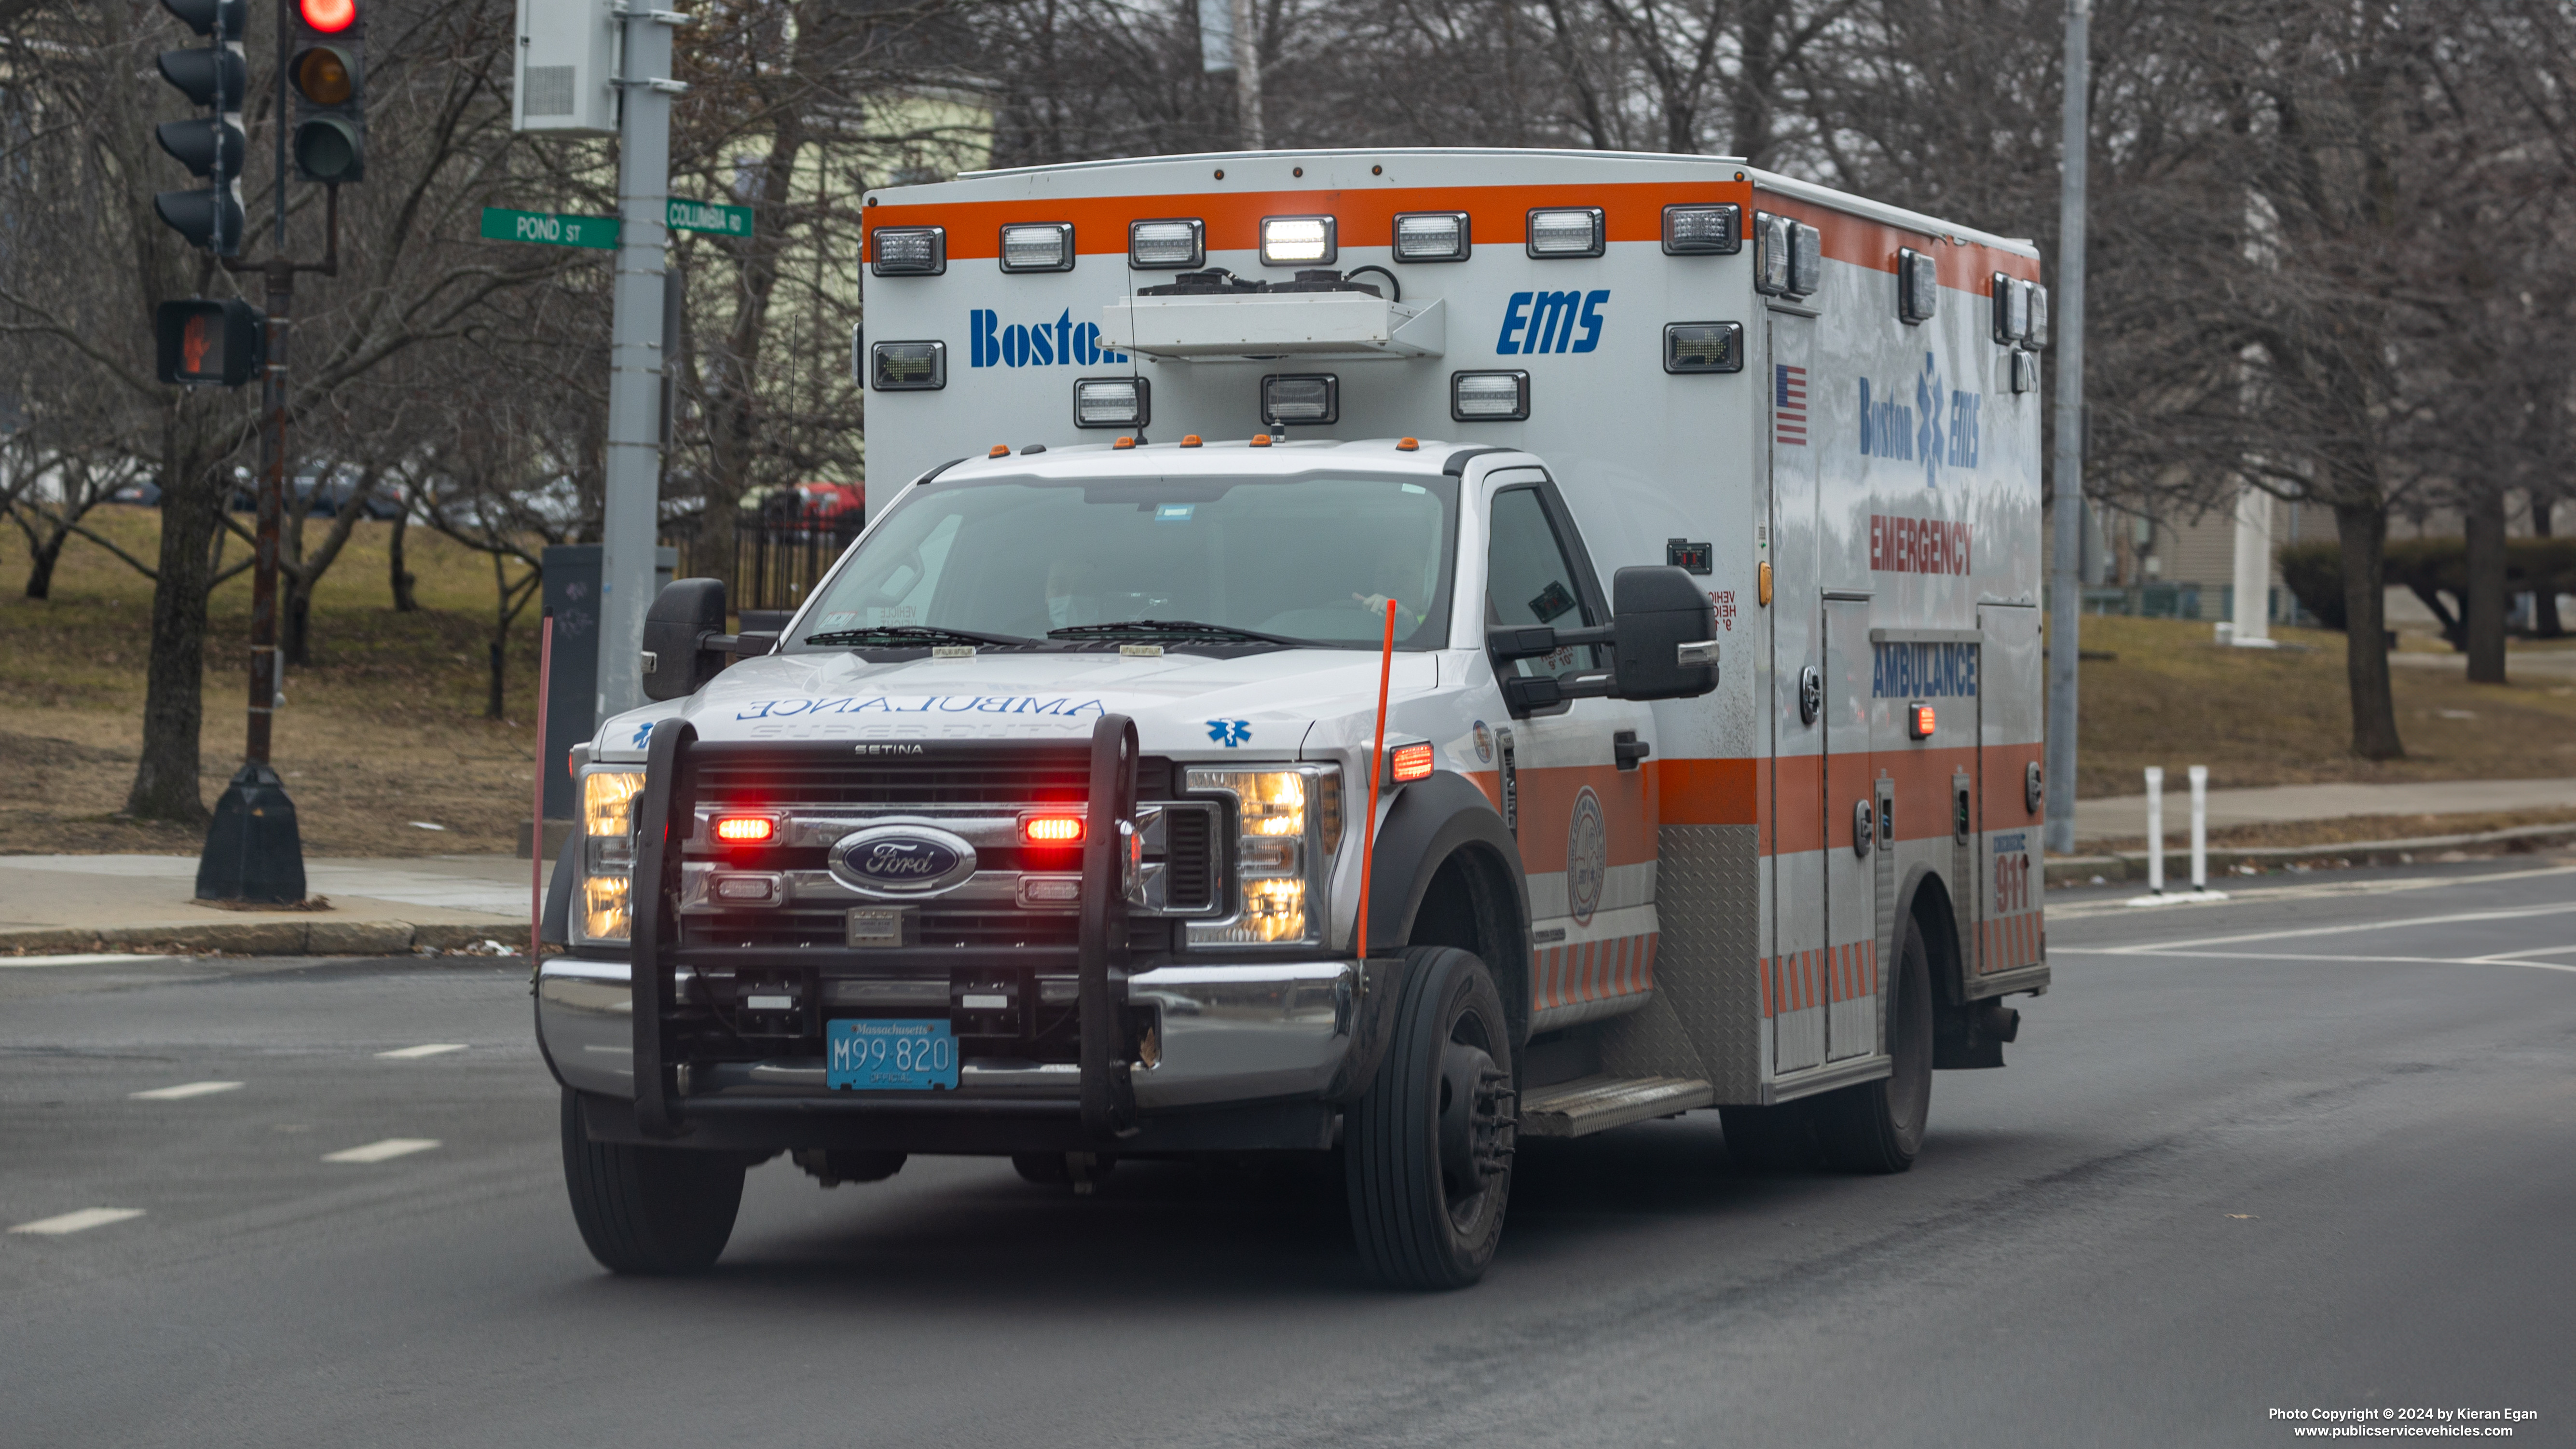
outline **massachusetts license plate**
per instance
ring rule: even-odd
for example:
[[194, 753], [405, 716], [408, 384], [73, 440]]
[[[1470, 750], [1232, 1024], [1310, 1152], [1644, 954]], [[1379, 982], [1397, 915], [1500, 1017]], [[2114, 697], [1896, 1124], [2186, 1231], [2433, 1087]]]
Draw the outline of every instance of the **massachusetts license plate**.
[[910, 1090], [955, 1089], [959, 1082], [959, 1057], [949, 1020], [832, 1020], [827, 1025], [827, 1087], [837, 1090]]

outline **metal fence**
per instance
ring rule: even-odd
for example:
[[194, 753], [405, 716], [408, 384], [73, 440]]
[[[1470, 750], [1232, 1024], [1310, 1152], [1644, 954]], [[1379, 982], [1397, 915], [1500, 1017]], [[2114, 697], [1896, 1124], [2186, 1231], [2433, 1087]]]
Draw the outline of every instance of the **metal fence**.
[[732, 581], [729, 602], [735, 609], [795, 609], [861, 530], [864, 516], [855, 508], [824, 518], [761, 516], [746, 512], [738, 520], [730, 569], [709, 553], [708, 541], [694, 532], [665, 537], [681, 549], [681, 577], [729, 576]]

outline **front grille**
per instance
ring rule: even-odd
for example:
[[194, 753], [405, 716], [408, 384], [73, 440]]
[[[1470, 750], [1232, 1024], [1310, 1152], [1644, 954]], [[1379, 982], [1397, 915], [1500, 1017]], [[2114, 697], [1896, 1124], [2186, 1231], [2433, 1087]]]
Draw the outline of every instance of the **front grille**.
[[711, 760], [700, 763], [696, 771], [697, 799], [706, 804], [894, 806], [963, 805], [1032, 805], [1082, 802], [1088, 794], [1088, 759], [1079, 752], [1044, 751], [1025, 758], [848, 763], [762, 759]]
[[1166, 815], [1166, 905], [1172, 910], [1191, 911], [1212, 909], [1215, 905], [1216, 869], [1214, 823], [1220, 812], [1212, 810], [1175, 810]]
[[[925, 908], [916, 916], [919, 948], [976, 948], [1071, 947], [1077, 942], [1078, 917], [1070, 913], [1046, 913], [1006, 909]], [[685, 915], [682, 919], [682, 945], [724, 948], [840, 948], [847, 941], [846, 912], [837, 910], [754, 910]]]

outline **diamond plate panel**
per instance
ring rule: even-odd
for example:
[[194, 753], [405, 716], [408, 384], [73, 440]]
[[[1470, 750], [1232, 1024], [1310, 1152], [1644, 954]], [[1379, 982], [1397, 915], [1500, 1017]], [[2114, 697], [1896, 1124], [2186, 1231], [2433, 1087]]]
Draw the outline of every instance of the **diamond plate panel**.
[[[1762, 1021], [1757, 973], [1760, 909], [1757, 827], [1748, 825], [1662, 827], [1659, 832], [1658, 914], [1662, 935], [1656, 967], [1659, 1002], [1695, 1052], [1700, 1065], [1686, 1072], [1677, 1064], [1611, 1067], [1609, 1045], [1605, 1043], [1605, 1068], [1627, 1074], [1652, 1072], [1697, 1076], [1711, 1084], [1719, 1103], [1759, 1103], [1763, 1063]], [[1659, 1013], [1651, 1009], [1635, 1018], [1642, 1039]]]

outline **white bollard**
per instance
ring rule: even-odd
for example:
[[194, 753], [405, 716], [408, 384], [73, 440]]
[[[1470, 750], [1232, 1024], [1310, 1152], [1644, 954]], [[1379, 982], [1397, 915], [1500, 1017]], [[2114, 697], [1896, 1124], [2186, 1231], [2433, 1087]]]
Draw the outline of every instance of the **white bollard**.
[[2165, 876], [2162, 792], [2164, 772], [2161, 767], [2145, 767], [2148, 851], [2149, 889], [2153, 895], [2162, 895], [2165, 887]]
[[2190, 798], [2190, 876], [2194, 892], [2207, 892], [2207, 767], [2193, 764], [2188, 771]]

